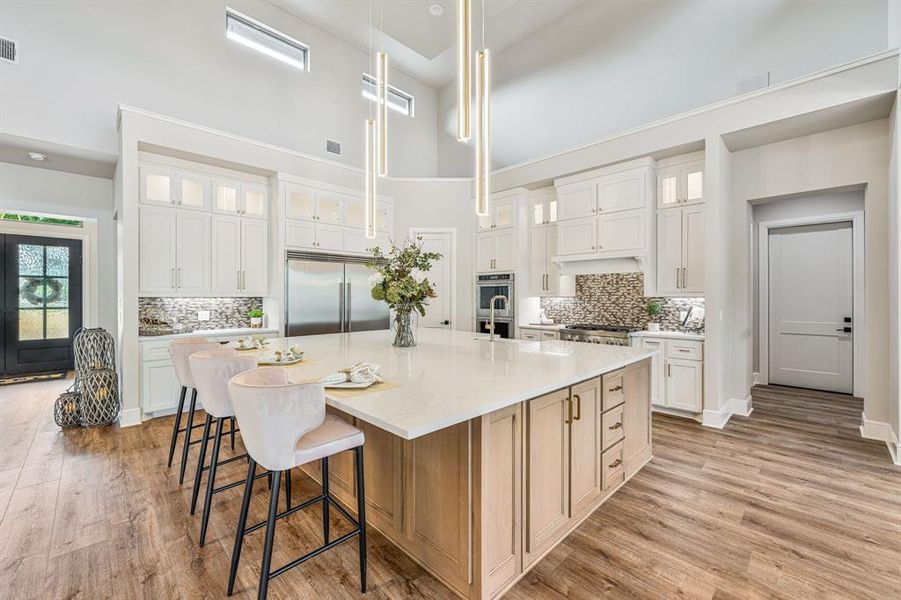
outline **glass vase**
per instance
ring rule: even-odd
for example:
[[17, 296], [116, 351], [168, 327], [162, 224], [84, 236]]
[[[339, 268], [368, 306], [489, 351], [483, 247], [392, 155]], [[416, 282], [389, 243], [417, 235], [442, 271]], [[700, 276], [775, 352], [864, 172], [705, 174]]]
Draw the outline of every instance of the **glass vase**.
[[398, 305], [395, 309], [393, 324], [394, 337], [392, 343], [393, 347], [412, 347], [416, 345], [415, 335], [418, 324], [418, 312], [410, 305]]

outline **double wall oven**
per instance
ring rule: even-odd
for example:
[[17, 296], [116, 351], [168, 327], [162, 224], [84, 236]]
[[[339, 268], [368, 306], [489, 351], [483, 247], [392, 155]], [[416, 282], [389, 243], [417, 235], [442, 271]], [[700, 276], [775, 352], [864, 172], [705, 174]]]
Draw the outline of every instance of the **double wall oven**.
[[491, 298], [502, 295], [508, 299], [506, 303], [499, 300], [495, 302], [495, 335], [504, 338], [512, 338], [514, 334], [514, 275], [510, 273], [491, 274], [479, 275], [475, 284], [475, 298], [477, 331], [483, 333], [489, 333], [489, 325], [491, 309]]

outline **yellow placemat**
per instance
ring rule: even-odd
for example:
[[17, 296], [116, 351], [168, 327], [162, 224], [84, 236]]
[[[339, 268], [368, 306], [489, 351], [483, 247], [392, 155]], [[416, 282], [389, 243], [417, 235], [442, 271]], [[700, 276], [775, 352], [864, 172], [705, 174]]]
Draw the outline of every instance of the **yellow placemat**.
[[[344, 399], [352, 398], [361, 395], [374, 392], [382, 392], [400, 387], [399, 384], [389, 381], [383, 381], [374, 384], [366, 388], [333, 388], [327, 387], [325, 390], [327, 395], [337, 398]], [[319, 383], [319, 378], [302, 380], [295, 383]]]

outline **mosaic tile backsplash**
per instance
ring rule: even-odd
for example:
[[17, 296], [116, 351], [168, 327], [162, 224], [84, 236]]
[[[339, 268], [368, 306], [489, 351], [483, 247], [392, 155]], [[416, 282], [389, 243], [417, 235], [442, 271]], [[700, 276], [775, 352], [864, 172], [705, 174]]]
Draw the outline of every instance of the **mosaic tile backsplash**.
[[[541, 306], [546, 312], [548, 317], [559, 323], [569, 324], [576, 323], [590, 323], [614, 325], [627, 325], [645, 327], [649, 320], [646, 310], [647, 302], [653, 299], [644, 296], [643, 292], [644, 286], [642, 273], [616, 273], [608, 274], [576, 275], [576, 298], [541, 298]], [[680, 330], [681, 322], [680, 311], [686, 311], [693, 306], [704, 307], [705, 298], [653, 298], [663, 303], [663, 310], [658, 319], [663, 330]]]
[[[187, 332], [199, 329], [245, 328], [250, 326], [250, 319], [247, 315], [248, 311], [255, 308], [262, 309], [262, 297], [222, 298], [180, 298], [140, 297], [139, 302], [139, 323], [144, 323], [148, 318], [168, 322], [172, 331]], [[203, 310], [210, 311], [210, 321], [197, 321], [197, 312]], [[152, 335], [161, 331], [141, 330], [140, 335]]]

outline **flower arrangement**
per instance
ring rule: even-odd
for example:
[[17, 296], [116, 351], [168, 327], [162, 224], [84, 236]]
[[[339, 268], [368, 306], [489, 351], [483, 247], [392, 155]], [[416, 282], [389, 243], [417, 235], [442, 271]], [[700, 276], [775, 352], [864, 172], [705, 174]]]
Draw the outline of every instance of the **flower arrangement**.
[[424, 251], [421, 237], [414, 240], [408, 240], [400, 247], [393, 244], [386, 253], [379, 248], [369, 249], [373, 259], [366, 265], [374, 271], [369, 280], [371, 285], [371, 295], [374, 300], [386, 302], [391, 309], [395, 311], [395, 346], [415, 346], [411, 322], [411, 315], [414, 311], [423, 316], [430, 299], [438, 297], [433, 285], [424, 275], [432, 268], [432, 263], [442, 257], [441, 253]]

